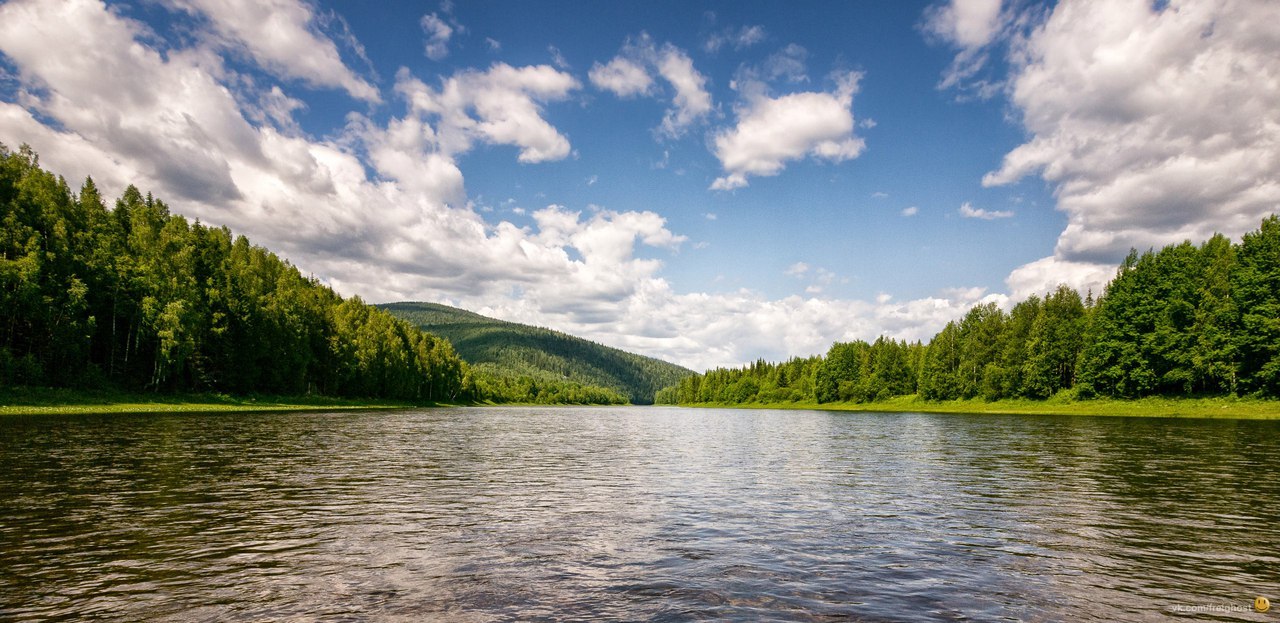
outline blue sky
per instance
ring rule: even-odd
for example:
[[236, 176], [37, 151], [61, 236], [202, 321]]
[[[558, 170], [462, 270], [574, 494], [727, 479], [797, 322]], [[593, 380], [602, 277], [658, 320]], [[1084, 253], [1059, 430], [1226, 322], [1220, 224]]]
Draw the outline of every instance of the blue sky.
[[128, 2], [11, 0], [0, 7], [0, 143], [35, 146], [45, 164], [77, 183], [88, 174], [114, 194], [130, 182], [157, 193], [178, 212], [244, 233], [345, 293], [372, 301], [431, 300], [558, 329], [698, 368], [824, 352], [832, 341], [887, 335], [924, 340], [978, 301], [1009, 304], [1062, 283], [1098, 290], [1127, 250], [1247, 231], [1280, 204], [1280, 37], [1272, 28], [1280, 9], [1267, 0], [1032, 2], [989, 0], [788, 3], [770, 2], [341, 2], [197, 0]]

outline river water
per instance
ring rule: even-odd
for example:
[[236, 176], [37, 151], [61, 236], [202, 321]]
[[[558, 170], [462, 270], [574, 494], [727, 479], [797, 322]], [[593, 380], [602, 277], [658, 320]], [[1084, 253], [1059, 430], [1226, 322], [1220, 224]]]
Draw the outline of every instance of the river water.
[[16, 621], [65, 619], [209, 621], [310, 620], [500, 621], [573, 620], [1133, 621], [1174, 619], [1280, 621], [1280, 603], [1264, 614], [1251, 609], [1258, 594], [1280, 602], [1280, 422], [763, 411], [625, 407], [621, 408], [488, 408], [349, 413], [4, 417], [0, 427], [0, 619]]

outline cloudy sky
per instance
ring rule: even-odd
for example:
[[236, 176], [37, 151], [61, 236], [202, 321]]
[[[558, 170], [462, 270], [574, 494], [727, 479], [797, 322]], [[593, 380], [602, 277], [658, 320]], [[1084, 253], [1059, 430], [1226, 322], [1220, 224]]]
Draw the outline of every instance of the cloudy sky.
[[76, 186], [89, 174], [114, 197], [130, 182], [155, 193], [180, 213], [247, 235], [340, 291], [369, 301], [436, 300], [502, 318], [542, 325], [697, 368], [824, 352], [832, 341], [887, 335], [924, 340], [979, 300], [1007, 304], [1061, 283], [1098, 290], [1127, 251], [1223, 233], [1238, 237], [1280, 206], [1280, 1], [1269, 0], [1157, 0], [744, 3], [740, 2], [389, 2], [278, 0], [9, 0], [0, 5], [0, 141], [12, 148], [26, 142]]

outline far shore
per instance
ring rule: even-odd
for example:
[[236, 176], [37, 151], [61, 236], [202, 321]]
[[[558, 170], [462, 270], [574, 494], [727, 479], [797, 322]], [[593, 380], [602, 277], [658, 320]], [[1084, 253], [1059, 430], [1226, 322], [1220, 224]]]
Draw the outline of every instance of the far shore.
[[884, 401], [861, 403], [840, 402], [830, 403], [804, 402], [728, 404], [722, 403], [702, 403], [678, 405], [683, 407], [705, 408], [812, 410], [862, 412], [912, 412], [935, 413], [1011, 415], [1051, 415], [1228, 419], [1280, 420], [1280, 401], [1229, 397], [1195, 398], [1161, 398], [1155, 397], [1127, 400], [1104, 399], [1086, 400], [1002, 400], [990, 402], [979, 399], [947, 401], [930, 401], [911, 396], [903, 396]]
[[[528, 406], [544, 407], [581, 406], [575, 405], [468, 403], [424, 403], [332, 398], [317, 396], [235, 396], [209, 393], [197, 394], [131, 393], [105, 391], [36, 388], [5, 388], [0, 391], [0, 415], [81, 414], [212, 413], [386, 410], [443, 407]], [[838, 402], [832, 403], [800, 402], [731, 404], [723, 403], [705, 403], [677, 405], [694, 408], [813, 410], [852, 412], [906, 412], [1007, 415], [1052, 415], [1280, 420], [1280, 401], [1229, 397], [1193, 398], [1146, 398], [1130, 400], [1099, 399], [1095, 400], [1070, 399], [986, 401], [982, 400], [930, 401], [911, 396], [903, 396], [884, 401], [863, 403]]]

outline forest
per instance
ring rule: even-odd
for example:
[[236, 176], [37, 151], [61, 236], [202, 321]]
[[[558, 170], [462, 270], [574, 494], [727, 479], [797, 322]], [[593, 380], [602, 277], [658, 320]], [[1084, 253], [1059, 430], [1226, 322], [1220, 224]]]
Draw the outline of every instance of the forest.
[[618, 391], [567, 381], [544, 381], [470, 368], [448, 342], [355, 297], [346, 299], [267, 250], [224, 228], [206, 226], [172, 213], [164, 202], [130, 185], [110, 209], [90, 177], [75, 194], [64, 179], [40, 168], [38, 156], [25, 146], [14, 153], [0, 143], [0, 376], [0, 386], [62, 387], [150, 392], [195, 392], [392, 399], [420, 403], [454, 402], [617, 403], [626, 401]]
[[1280, 218], [1272, 214], [1237, 244], [1218, 234], [1198, 246], [1189, 241], [1146, 252], [1131, 251], [1097, 300], [1063, 285], [1042, 297], [1033, 295], [1006, 312], [992, 303], [973, 306], [961, 320], [950, 322], [927, 343], [880, 338], [871, 343], [860, 341], [833, 344], [825, 355], [773, 363], [761, 360], [739, 369], [714, 369], [658, 391], [657, 402], [664, 404], [818, 402], [873, 402], [910, 394], [929, 401], [976, 399], [1118, 398], [1214, 396], [1280, 397]]
[[434, 303], [404, 302], [379, 305], [380, 308], [429, 332], [449, 339], [461, 357], [476, 370], [485, 372], [476, 376], [490, 394], [502, 394], [499, 385], [511, 386], [562, 384], [566, 381], [576, 382], [584, 388], [597, 388], [620, 394], [634, 404], [652, 404], [657, 391], [693, 374], [691, 370], [660, 360], [623, 351], [549, 329], [498, 320], [460, 309]]

